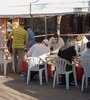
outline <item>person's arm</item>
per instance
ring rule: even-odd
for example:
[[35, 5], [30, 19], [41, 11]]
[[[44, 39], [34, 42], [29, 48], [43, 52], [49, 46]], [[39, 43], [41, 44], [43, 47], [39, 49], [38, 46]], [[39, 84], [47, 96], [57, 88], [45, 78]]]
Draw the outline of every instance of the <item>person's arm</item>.
[[30, 48], [26, 54], [28, 58], [29, 57], [31, 56], [30, 53]]
[[28, 52], [25, 54], [29, 57], [31, 57], [34, 49], [34, 46], [30, 47], [32, 48], [29, 48]]
[[59, 46], [58, 47], [59, 49], [65, 45], [65, 44], [64, 40], [60, 37], [58, 39]]
[[77, 53], [75, 47], [73, 47], [73, 56], [77, 56]]
[[49, 48], [52, 48], [53, 50], [53, 38], [52, 36], [49, 40]]
[[61, 54], [61, 50], [59, 50], [58, 55], [60, 58]]

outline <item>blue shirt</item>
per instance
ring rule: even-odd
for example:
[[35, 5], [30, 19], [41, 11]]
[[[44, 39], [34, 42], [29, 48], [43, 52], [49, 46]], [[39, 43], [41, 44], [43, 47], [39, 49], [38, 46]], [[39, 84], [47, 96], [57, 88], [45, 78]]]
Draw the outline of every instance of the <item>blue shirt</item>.
[[28, 38], [29, 44], [28, 43], [29, 49], [31, 47], [36, 43], [34, 33], [31, 29], [32, 28], [28, 28], [27, 30], [28, 34]]

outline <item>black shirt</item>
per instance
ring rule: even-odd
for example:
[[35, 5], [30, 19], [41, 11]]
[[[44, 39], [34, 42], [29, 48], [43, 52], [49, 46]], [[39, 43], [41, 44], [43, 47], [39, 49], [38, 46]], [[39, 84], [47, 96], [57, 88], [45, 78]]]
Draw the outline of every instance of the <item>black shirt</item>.
[[59, 50], [58, 55], [60, 57], [65, 59], [70, 62], [72, 62], [73, 55], [74, 56], [76, 56], [76, 53], [75, 46], [72, 46], [68, 48], [63, 50], [64, 51]]

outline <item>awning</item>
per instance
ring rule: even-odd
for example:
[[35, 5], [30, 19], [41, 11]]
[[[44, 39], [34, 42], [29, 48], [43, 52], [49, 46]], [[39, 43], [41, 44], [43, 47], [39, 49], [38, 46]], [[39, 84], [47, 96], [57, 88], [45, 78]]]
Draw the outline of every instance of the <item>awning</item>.
[[78, 13], [83, 14], [90, 13], [90, 0], [40, 0], [36, 3], [32, 3], [31, 7], [32, 9], [31, 14], [35, 16], [36, 14], [36, 16], [39, 15], [43, 15], [41, 16], [46, 15], [58, 15], [73, 14], [80, 14]]
[[16, 17], [30, 17], [30, 14], [34, 16], [35, 17], [40, 16], [38, 17], [42, 16], [46, 16], [61, 15], [67, 14], [82, 13], [90, 13], [90, 0], [0, 0], [0, 18], [11, 17], [11, 18]]
[[30, 15], [30, 4], [31, 0], [0, 0], [0, 17], [3, 17], [1, 18], [6, 17], [29, 17]]

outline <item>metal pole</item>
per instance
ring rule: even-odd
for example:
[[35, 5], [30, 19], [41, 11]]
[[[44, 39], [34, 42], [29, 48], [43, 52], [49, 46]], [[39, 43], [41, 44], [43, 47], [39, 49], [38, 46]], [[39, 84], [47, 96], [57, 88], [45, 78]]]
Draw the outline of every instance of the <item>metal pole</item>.
[[44, 19], [45, 23], [45, 37], [47, 40], [47, 19], [45, 15]]
[[57, 33], [60, 37], [60, 25], [62, 16], [57, 16]]
[[30, 15], [32, 15], [32, 13], [31, 10], [32, 12], [31, 4], [34, 3], [38, 2], [40, 0], [37, 0], [33, 2], [30, 2]]
[[33, 26], [33, 21], [32, 10], [32, 5], [31, 4], [34, 3], [38, 2], [40, 0], [37, 0], [33, 2], [30, 2], [30, 10], [31, 21], [32, 25], [31, 23], [32, 31], [34, 29]]
[[31, 1], [30, 3], [30, 17], [31, 15]]
[[30, 4], [30, 11], [31, 23], [30, 25], [33, 31], [33, 17], [31, 13], [32, 9], [31, 8], [31, 1]]

